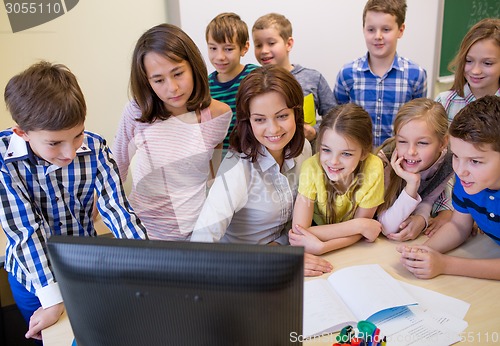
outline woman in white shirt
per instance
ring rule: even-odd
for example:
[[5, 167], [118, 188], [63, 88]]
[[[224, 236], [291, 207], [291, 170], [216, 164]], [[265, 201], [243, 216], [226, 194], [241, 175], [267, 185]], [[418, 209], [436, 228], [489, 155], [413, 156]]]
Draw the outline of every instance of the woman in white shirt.
[[[237, 96], [237, 121], [230, 138], [230, 150], [222, 162], [213, 185], [193, 230], [191, 241], [210, 242], [222, 242], [256, 244], [288, 244], [287, 232], [290, 228], [294, 201], [297, 193], [298, 179], [302, 162], [311, 156], [311, 146], [304, 136], [303, 99], [301, 86], [289, 72], [279, 66], [265, 66], [252, 71], [241, 83]], [[331, 265], [320, 258], [307, 254], [305, 258], [305, 274], [312, 276], [331, 271]]]

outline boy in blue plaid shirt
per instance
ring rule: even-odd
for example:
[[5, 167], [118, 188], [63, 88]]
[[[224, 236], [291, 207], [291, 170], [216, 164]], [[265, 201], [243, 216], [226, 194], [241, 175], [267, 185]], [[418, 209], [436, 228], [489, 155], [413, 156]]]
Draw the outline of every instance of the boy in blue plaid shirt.
[[53, 324], [58, 320], [64, 309], [61, 295], [47, 256], [46, 240], [53, 235], [78, 236], [96, 236], [92, 215], [96, 193], [97, 206], [106, 224], [118, 238], [146, 239], [146, 231], [128, 203], [119, 176], [117, 168], [105, 140], [96, 134], [84, 131], [86, 108], [85, 100], [75, 77], [65, 66], [40, 62], [12, 78], [7, 84], [4, 96], [7, 107], [16, 124], [11, 128], [0, 132], [0, 195], [2, 211], [0, 215], [1, 225], [7, 237], [5, 267], [15, 301], [28, 324], [27, 338], [41, 339], [41, 330]]
[[373, 125], [374, 147], [380, 146], [384, 140], [392, 136], [394, 119], [400, 107], [405, 103], [415, 98], [426, 97], [427, 91], [427, 79], [425, 70], [411, 61], [398, 55], [396, 51], [397, 47], [397, 42], [403, 35], [405, 27], [406, 0], [368, 0], [363, 11], [363, 32], [368, 50], [367, 54], [345, 65], [338, 74], [336, 84], [334, 88], [334, 95], [338, 104], [353, 102], [363, 107], [371, 116]]

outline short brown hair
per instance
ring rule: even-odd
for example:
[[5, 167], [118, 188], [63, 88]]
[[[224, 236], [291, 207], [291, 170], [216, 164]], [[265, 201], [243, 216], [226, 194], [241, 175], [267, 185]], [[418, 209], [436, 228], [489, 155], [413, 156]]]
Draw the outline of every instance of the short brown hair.
[[305, 139], [304, 131], [303, 96], [302, 88], [293, 75], [285, 69], [276, 65], [267, 65], [256, 69], [251, 72], [242, 80], [236, 96], [236, 114], [237, 120], [234, 129], [230, 136], [230, 145], [232, 149], [240, 153], [244, 153], [251, 162], [255, 162], [260, 152], [261, 145], [255, 137], [252, 130], [250, 122], [250, 102], [254, 97], [271, 92], [276, 92], [282, 95], [288, 108], [293, 109], [296, 123], [296, 130], [294, 135], [288, 144], [284, 148], [285, 159], [293, 158], [299, 156], [302, 152]]
[[474, 145], [478, 149], [482, 150], [483, 145], [491, 144], [493, 151], [500, 152], [500, 97], [492, 95], [487, 95], [472, 102], [459, 111], [452, 121], [449, 130], [450, 136], [457, 138]]
[[364, 7], [363, 14], [363, 28], [365, 24], [366, 15], [368, 11], [379, 12], [389, 14], [395, 16], [399, 29], [405, 23], [405, 19], [407, 7], [406, 0], [368, 0]]
[[86, 105], [83, 94], [74, 75], [64, 64], [52, 64], [46, 61], [42, 61], [31, 66], [26, 70], [11, 78], [5, 89], [4, 96], [5, 102], [12, 118], [23, 131], [37, 131], [42, 130], [55, 131], [68, 129], [84, 123], [86, 115]]
[[248, 28], [245, 22], [237, 14], [230, 12], [226, 12], [218, 15], [207, 25], [205, 34], [207, 43], [210, 35], [217, 43], [222, 44], [227, 42], [236, 43], [240, 49], [244, 48], [249, 40]]
[[130, 88], [133, 99], [138, 105], [141, 110], [142, 115], [137, 121], [151, 123], [158, 119], [163, 120], [168, 119], [171, 114], [166, 108], [163, 102], [156, 94], [151, 87], [147, 75], [144, 64], [144, 58], [147, 53], [153, 52], [173, 61], [178, 62], [186, 61], [191, 66], [194, 80], [194, 89], [186, 105], [188, 111], [193, 111], [206, 108], [211, 104], [211, 98], [208, 83], [208, 72], [203, 58], [198, 48], [191, 38], [182, 30], [177, 26], [169, 24], [160, 24], [146, 31], [139, 39], [136, 44], [133, 54], [130, 81]]
[[500, 18], [487, 18], [480, 21], [470, 28], [466, 35], [464, 37], [462, 41], [458, 52], [448, 66], [448, 69], [455, 74], [454, 82], [450, 90], [456, 91], [459, 96], [464, 97], [464, 87], [467, 81], [466, 80], [464, 70], [467, 58], [467, 54], [472, 46], [479, 41], [487, 39], [492, 39], [499, 48], [500, 46]]
[[292, 26], [290, 21], [283, 15], [276, 13], [269, 13], [258, 18], [254, 24], [252, 29], [252, 33], [257, 30], [262, 30], [274, 27], [286, 43], [291, 36], [292, 38]]

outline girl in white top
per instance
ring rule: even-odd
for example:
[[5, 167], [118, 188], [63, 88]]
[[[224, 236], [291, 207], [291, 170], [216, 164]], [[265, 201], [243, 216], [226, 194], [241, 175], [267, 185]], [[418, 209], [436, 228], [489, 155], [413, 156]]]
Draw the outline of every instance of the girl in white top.
[[378, 155], [385, 161], [385, 191], [384, 202], [377, 211], [378, 218], [383, 228], [382, 232], [390, 239], [400, 241], [413, 240], [425, 230], [429, 220], [433, 204], [443, 191], [448, 181], [453, 174], [451, 155], [447, 149], [448, 140], [447, 135], [448, 124], [446, 112], [441, 104], [425, 97], [410, 101], [402, 106], [397, 113], [394, 123], [394, 136], [386, 140], [379, 149]]
[[[253, 71], [242, 81], [236, 97], [237, 101], [236, 109], [237, 121], [230, 138], [230, 149], [223, 161], [192, 233], [191, 241], [241, 243], [254, 244], [288, 244], [287, 233], [292, 216], [292, 209], [297, 191], [299, 173], [302, 162], [311, 155], [311, 146], [305, 138], [303, 128], [303, 96], [301, 86], [290, 73], [281, 67], [273, 65], [260, 68]], [[319, 275], [332, 269], [329, 263], [313, 256], [306, 255], [305, 271], [306, 275]]]
[[150, 239], [177, 240], [187, 240], [204, 202], [214, 149], [221, 143], [226, 134], [232, 114], [230, 106], [210, 98], [206, 66], [196, 45], [183, 31], [174, 25], [164, 24], [153, 27], [144, 33], [138, 41], [133, 54], [130, 86], [133, 99], [125, 108], [114, 142], [113, 151], [123, 182], [126, 178], [132, 158], [135, 154], [132, 191], [128, 199], [146, 228]]

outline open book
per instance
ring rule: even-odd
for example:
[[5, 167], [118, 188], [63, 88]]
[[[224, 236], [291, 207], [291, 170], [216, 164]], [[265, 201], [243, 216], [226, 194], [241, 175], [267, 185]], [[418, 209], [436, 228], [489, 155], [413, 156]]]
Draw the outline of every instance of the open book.
[[359, 320], [369, 320], [376, 324], [384, 335], [391, 341], [391, 345], [409, 345], [416, 341], [420, 345], [435, 345], [437, 340], [441, 345], [450, 345], [460, 340], [459, 333], [467, 328], [467, 322], [462, 320], [469, 308], [470, 304], [446, 295], [396, 280], [382, 269], [378, 264], [347, 267], [335, 272], [327, 279], [317, 279], [306, 281], [304, 285], [304, 315], [303, 334], [304, 338], [340, 331], [346, 325], [356, 326]]
[[303, 336], [307, 337], [340, 331], [346, 325], [356, 325], [359, 320], [367, 320], [376, 313], [392, 308], [417, 304], [416, 300], [391, 276], [377, 264], [354, 266], [341, 269], [333, 273], [326, 279], [318, 279], [306, 281], [304, 285], [304, 313]]

